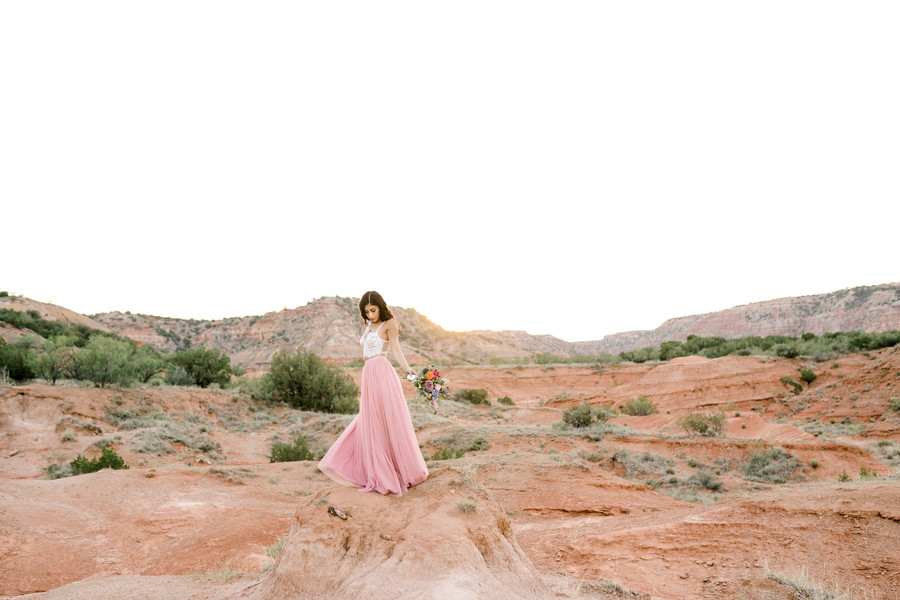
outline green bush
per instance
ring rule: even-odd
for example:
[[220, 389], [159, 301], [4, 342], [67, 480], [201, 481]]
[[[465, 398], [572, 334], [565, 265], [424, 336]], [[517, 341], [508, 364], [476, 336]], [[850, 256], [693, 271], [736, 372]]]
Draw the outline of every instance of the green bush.
[[888, 407], [891, 411], [896, 412], [900, 412], [900, 398], [891, 398], [889, 402]]
[[804, 369], [800, 369], [800, 377], [799, 375], [800, 380], [810, 385], [818, 376], [810, 369], [802, 368]]
[[497, 402], [502, 405], [510, 406], [514, 406], [515, 405], [512, 399], [508, 396], [504, 396], [497, 399]]
[[12, 344], [7, 343], [3, 338], [0, 338], [0, 369], [4, 369], [10, 379], [20, 382], [32, 379], [37, 376], [36, 365], [37, 362], [34, 354], [27, 346], [29, 342], [21, 340]]
[[463, 388], [452, 394], [452, 399], [456, 401], [465, 402], [476, 405], [485, 405], [490, 406], [489, 394], [487, 390], [482, 388]]
[[619, 359], [626, 362], [643, 363], [649, 360], [660, 360], [660, 351], [652, 347], [643, 348], [621, 353], [619, 355]]
[[177, 352], [169, 358], [169, 364], [175, 367], [183, 369], [188, 378], [196, 385], [202, 388], [206, 388], [215, 383], [224, 386], [231, 382], [231, 377], [235, 372], [231, 365], [229, 356], [221, 351], [204, 348], [196, 348]]
[[759, 482], [784, 483], [792, 478], [796, 470], [799, 466], [799, 462], [795, 457], [779, 447], [774, 447], [758, 451], [740, 467], [746, 479]]
[[9, 296], [9, 293], [6, 291], [0, 291], [0, 298], [4, 298]]
[[130, 360], [136, 348], [135, 343], [130, 340], [113, 338], [106, 336], [95, 336], [90, 338], [85, 347], [74, 350], [66, 364], [66, 374], [73, 379], [90, 381], [100, 388], [115, 384], [125, 386], [129, 385], [133, 380], [133, 375], [130, 368]]
[[593, 420], [593, 412], [590, 405], [585, 401], [581, 404], [573, 407], [565, 411], [563, 415], [563, 421], [573, 427], [586, 427], [590, 425]]
[[620, 407], [620, 411], [625, 414], [632, 416], [645, 416], [658, 413], [659, 412], [653, 403], [646, 397], [642, 395], [635, 398], [629, 399]]
[[270, 463], [281, 462], [291, 462], [313, 460], [317, 459], [316, 454], [309, 449], [306, 436], [298, 435], [294, 442], [289, 444], [276, 441], [272, 443], [270, 454]]
[[125, 464], [124, 459], [120, 456], [111, 447], [106, 447], [99, 458], [90, 460], [79, 454], [70, 464], [72, 475], [86, 474], [96, 472], [106, 468], [118, 470], [131, 468]]
[[304, 348], [299, 348], [293, 353], [284, 349], [277, 351], [273, 358], [267, 375], [257, 385], [259, 390], [271, 396], [274, 400], [287, 403], [296, 408], [315, 411], [351, 414], [358, 411], [358, 399], [359, 389], [350, 377], [340, 367], [332, 366], [326, 363], [314, 353]]
[[686, 415], [682, 416], [678, 421], [679, 426], [683, 428], [688, 435], [696, 434], [706, 436], [719, 436], [724, 433], [725, 425], [725, 419], [724, 414], [720, 413], [713, 415], [708, 415], [697, 412], [691, 412]]

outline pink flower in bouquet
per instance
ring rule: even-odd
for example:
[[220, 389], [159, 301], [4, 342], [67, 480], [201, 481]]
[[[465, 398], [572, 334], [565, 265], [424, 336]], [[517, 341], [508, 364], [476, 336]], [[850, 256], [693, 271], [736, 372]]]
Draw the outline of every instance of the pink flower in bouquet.
[[425, 388], [427, 392], [431, 393], [434, 389], [434, 385], [433, 381], [429, 380], [425, 382]]

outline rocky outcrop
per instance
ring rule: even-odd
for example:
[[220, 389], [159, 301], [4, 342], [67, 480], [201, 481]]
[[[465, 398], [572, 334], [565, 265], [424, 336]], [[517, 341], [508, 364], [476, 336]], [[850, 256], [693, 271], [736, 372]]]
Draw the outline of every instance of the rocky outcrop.
[[544, 599], [553, 597], [516, 541], [509, 520], [503, 510], [474, 485], [466, 482], [465, 474], [444, 467], [401, 498], [359, 493], [356, 489], [338, 486], [325, 489], [298, 510], [290, 533], [274, 568], [260, 580], [235, 596], [233, 600], [281, 598], [316, 599], [374, 598], [464, 600]]

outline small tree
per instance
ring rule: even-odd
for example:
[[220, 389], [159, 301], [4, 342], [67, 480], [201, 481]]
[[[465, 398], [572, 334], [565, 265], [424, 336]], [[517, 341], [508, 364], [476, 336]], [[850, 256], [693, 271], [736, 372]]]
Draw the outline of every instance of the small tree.
[[46, 340], [43, 344], [43, 353], [37, 358], [36, 365], [39, 376], [53, 385], [66, 373], [66, 369], [70, 356], [70, 350], [59, 343], [55, 340]]
[[230, 357], [221, 351], [204, 348], [196, 348], [175, 353], [169, 360], [170, 365], [181, 368], [195, 385], [205, 388], [214, 383], [225, 385], [231, 381], [231, 376], [234, 372], [230, 363]]
[[131, 358], [130, 365], [130, 369], [136, 380], [142, 383], [146, 383], [156, 375], [162, 373], [165, 367], [165, 361], [159, 353], [149, 346], [144, 345], [137, 348]]
[[122, 385], [129, 385], [131, 376], [129, 365], [129, 360], [135, 348], [134, 342], [102, 335], [92, 336], [86, 346], [71, 353], [70, 358], [66, 365], [67, 373], [71, 378], [90, 381], [100, 388], [115, 383]]

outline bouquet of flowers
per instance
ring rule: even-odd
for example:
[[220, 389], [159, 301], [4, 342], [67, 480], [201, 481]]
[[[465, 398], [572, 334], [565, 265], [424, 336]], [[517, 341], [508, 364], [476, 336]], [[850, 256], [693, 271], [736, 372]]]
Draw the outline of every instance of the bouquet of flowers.
[[450, 390], [449, 387], [449, 381], [441, 376], [439, 371], [432, 365], [423, 369], [415, 376], [409, 373], [408, 378], [423, 397], [428, 400], [431, 404], [436, 414], [438, 409], [436, 401], [438, 397], [448, 398]]

